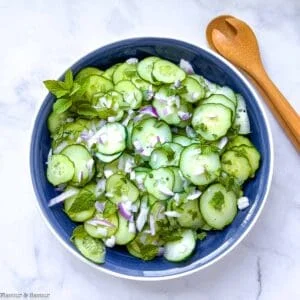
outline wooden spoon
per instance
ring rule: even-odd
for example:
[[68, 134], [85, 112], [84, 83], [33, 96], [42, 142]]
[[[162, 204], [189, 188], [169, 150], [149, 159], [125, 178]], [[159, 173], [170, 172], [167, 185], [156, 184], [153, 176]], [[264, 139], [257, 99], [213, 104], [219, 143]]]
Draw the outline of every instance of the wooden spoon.
[[295, 146], [298, 151], [300, 151], [300, 120], [299, 116], [268, 76], [263, 66], [260, 55], [257, 40], [254, 33], [246, 23], [231, 16], [220, 16], [212, 21], [208, 26], [206, 31], [207, 39], [212, 48], [217, 50], [220, 54], [245, 71], [255, 80], [269, 98], [265, 100], [275, 116]]

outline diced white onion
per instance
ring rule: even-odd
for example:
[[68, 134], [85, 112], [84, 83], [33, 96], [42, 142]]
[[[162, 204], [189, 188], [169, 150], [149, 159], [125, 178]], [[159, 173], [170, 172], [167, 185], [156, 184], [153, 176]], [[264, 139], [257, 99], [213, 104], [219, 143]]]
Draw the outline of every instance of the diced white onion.
[[136, 221], [136, 226], [138, 231], [141, 231], [143, 228], [147, 220], [147, 217], [149, 209], [148, 207], [141, 207], [141, 209]]
[[239, 210], [242, 210], [246, 208], [250, 205], [248, 197], [244, 197], [246, 196], [239, 198], [237, 202]]
[[192, 193], [187, 196], [187, 200], [194, 200], [198, 198], [199, 198], [200, 194], [201, 196], [201, 191], [197, 190], [193, 191]]
[[111, 237], [105, 240], [105, 244], [106, 246], [111, 248], [115, 246], [116, 239], [115, 236], [111, 236]]
[[174, 194], [174, 192], [165, 186], [163, 185], [162, 185], [158, 187], [158, 190], [165, 195], [169, 196], [173, 196]]
[[129, 64], [137, 64], [138, 63], [138, 59], [133, 57], [134, 58], [130, 58], [126, 60], [126, 63]]
[[223, 149], [226, 145], [228, 143], [228, 139], [225, 135], [223, 138], [222, 137], [218, 143], [218, 147], [219, 149]]
[[187, 60], [181, 59], [179, 64], [180, 68], [184, 70], [187, 74], [193, 74], [195, 73], [193, 68], [191, 64]]
[[176, 211], [165, 211], [164, 214], [169, 217], [176, 217], [177, 218], [181, 216], [181, 214]]
[[113, 176], [113, 171], [109, 169], [105, 169], [104, 172], [104, 174], [105, 178], [109, 178], [112, 174]]

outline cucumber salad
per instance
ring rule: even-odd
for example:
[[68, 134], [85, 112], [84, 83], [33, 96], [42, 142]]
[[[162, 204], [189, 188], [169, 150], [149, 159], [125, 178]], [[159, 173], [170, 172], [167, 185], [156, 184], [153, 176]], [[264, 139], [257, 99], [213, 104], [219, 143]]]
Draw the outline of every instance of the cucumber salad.
[[249, 199], [243, 195], [243, 183], [254, 177], [259, 166], [260, 154], [246, 135], [251, 131], [244, 98], [228, 87], [215, 84], [195, 73], [191, 64], [182, 59], [178, 65], [154, 56], [139, 60], [134, 57], [103, 70], [93, 67], [83, 68], [74, 78], [71, 70], [67, 71], [63, 81], [49, 80], [44, 82], [49, 91], [57, 98], [48, 119], [48, 126], [51, 136], [51, 148], [48, 155], [46, 175], [48, 180], [60, 193], [49, 202], [49, 206], [60, 205], [69, 218], [75, 222], [71, 240], [83, 256], [96, 263], [105, 263], [106, 247], [125, 247], [130, 254], [142, 260], [151, 260], [161, 255], [170, 262], [180, 262], [191, 256], [197, 244], [201, 242], [211, 230], [221, 230], [232, 223], [239, 209], [246, 209], [249, 205]]

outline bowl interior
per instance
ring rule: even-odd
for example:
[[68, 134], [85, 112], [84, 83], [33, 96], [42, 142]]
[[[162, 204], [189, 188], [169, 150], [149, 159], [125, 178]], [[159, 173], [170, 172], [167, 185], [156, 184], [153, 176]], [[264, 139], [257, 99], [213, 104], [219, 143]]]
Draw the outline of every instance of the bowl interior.
[[[208, 79], [221, 85], [226, 85], [244, 96], [247, 104], [251, 125], [251, 131], [250, 138], [261, 153], [261, 166], [255, 178], [245, 185], [245, 195], [249, 197], [251, 205], [248, 209], [239, 212], [233, 223], [221, 232], [211, 232], [206, 239], [198, 244], [194, 255], [186, 261], [181, 263], [171, 263], [159, 257], [153, 261], [144, 262], [128, 254], [125, 248], [119, 247], [108, 249], [105, 264], [96, 266], [125, 276], [138, 277], [160, 277], [183, 273], [203, 266], [216, 259], [237, 242], [253, 221], [261, 206], [271, 177], [270, 170], [271, 162], [270, 139], [266, 123], [261, 110], [254, 96], [243, 79], [236, 74], [228, 65], [207, 51], [186, 43], [176, 40], [156, 38], [141, 38], [122, 41], [101, 48], [84, 57], [71, 67], [75, 74], [81, 69], [88, 66], [94, 66], [104, 69], [116, 63], [121, 62], [131, 57], [143, 58], [152, 55], [167, 59], [176, 63], [182, 58], [190, 62], [194, 68], [196, 73], [204, 76]], [[31, 151], [31, 172], [33, 184], [41, 210], [52, 227], [68, 247], [77, 251], [69, 240], [73, 229], [76, 225], [64, 213], [60, 204], [50, 209], [47, 205], [48, 201], [57, 194], [53, 187], [48, 183], [45, 176], [47, 155], [50, 147], [50, 139], [46, 120], [52, 108], [54, 97], [48, 94], [40, 109], [35, 122], [32, 136]]]

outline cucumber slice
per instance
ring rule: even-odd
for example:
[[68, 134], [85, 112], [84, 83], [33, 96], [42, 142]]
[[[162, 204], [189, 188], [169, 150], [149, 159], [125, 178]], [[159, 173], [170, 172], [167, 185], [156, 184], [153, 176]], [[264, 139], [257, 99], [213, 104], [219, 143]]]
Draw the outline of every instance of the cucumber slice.
[[187, 229], [189, 230], [184, 230], [182, 233], [182, 237], [180, 240], [171, 242], [167, 242], [165, 245], [165, 249], [164, 256], [168, 261], [175, 262], [179, 262], [185, 260], [191, 255], [194, 250], [196, 246], [196, 242], [195, 233], [191, 230]]
[[106, 182], [106, 187], [107, 197], [109, 194], [109, 198], [112, 202], [117, 203], [124, 201], [129, 201], [134, 202], [138, 199], [139, 195], [139, 191], [135, 185], [128, 179], [122, 174], [114, 174], [108, 178]]
[[[93, 216], [95, 212], [95, 208], [94, 206], [88, 209], [80, 211], [81, 212], [71, 212], [70, 209], [75, 201], [78, 195], [80, 198], [80, 192], [78, 189], [78, 194], [66, 199], [64, 202], [64, 210], [65, 212], [72, 221], [79, 222], [83, 222], [89, 219]], [[96, 186], [93, 182], [92, 184], [88, 184], [85, 188], [91, 190], [94, 194]], [[65, 190], [67, 191], [69, 188], [69, 187]], [[96, 198], [96, 193], [95, 195], [95, 200]], [[71, 188], [74, 189], [74, 187]]]
[[236, 116], [235, 120], [234, 125], [235, 128], [239, 128], [239, 134], [248, 134], [251, 132], [250, 127], [250, 123], [247, 111], [246, 104], [244, 99], [241, 95], [237, 95], [237, 101]]
[[149, 164], [150, 165], [152, 169], [157, 169], [161, 167], [172, 166], [178, 166], [181, 153], [183, 149], [181, 145], [173, 143], [164, 143], [161, 147], [154, 149], [151, 154]]
[[73, 162], [75, 171], [72, 179], [70, 183], [71, 185], [78, 186], [83, 186], [91, 180], [93, 176], [95, 171], [94, 164], [91, 164], [92, 167], [89, 167], [89, 162], [93, 160], [92, 156], [91, 155], [87, 149], [82, 145], [69, 145], [60, 153], [66, 156]]
[[94, 217], [84, 222], [84, 228], [87, 233], [91, 236], [95, 238], [108, 238], [115, 234], [118, 228], [118, 218], [116, 214], [113, 214], [105, 218], [104, 218], [103, 214], [99, 213], [96, 213]]
[[[151, 217], [152, 218], [153, 218], [154, 225], [155, 227], [155, 231], [156, 233], [160, 230], [162, 226], [167, 225], [168, 221], [167, 217], [164, 213], [166, 209], [165, 201], [160, 201], [155, 198], [156, 200], [151, 207], [150, 212], [149, 221]], [[150, 199], [153, 201], [153, 198]], [[151, 197], [150, 195], [149, 198]]]
[[165, 83], [174, 83], [174, 82], [179, 80], [180, 81], [184, 80], [186, 76], [185, 72], [176, 65], [173, 63], [166, 60], [164, 60], [160, 59], [154, 63], [153, 68], [152, 75], [155, 80]]
[[57, 185], [68, 182], [73, 178], [75, 170], [73, 162], [66, 156], [64, 155], [59, 154], [55, 155], [54, 153], [48, 161], [47, 172], [47, 177], [48, 181], [54, 185]]
[[101, 153], [100, 154], [99, 152], [95, 154], [99, 161], [100, 160], [101, 162], [108, 163], [112, 162], [119, 158], [122, 154], [124, 152], [120, 152], [112, 155], [105, 155]]
[[106, 70], [105, 71], [102, 75], [104, 77], [112, 81], [113, 79], [113, 74], [118, 67], [119, 65], [120, 67], [121, 63], [117, 63]]
[[156, 57], [147, 57], [138, 63], [137, 67], [137, 71], [140, 77], [145, 80], [153, 84], [161, 84], [155, 80], [152, 75], [152, 74], [154, 63], [160, 60], [160, 58]]
[[136, 109], [140, 107], [142, 103], [143, 98], [143, 94], [142, 93], [131, 81], [127, 81], [123, 80], [124, 81], [119, 81], [115, 86], [115, 90], [122, 94], [124, 100], [125, 106], [127, 106], [133, 109]]
[[183, 175], [188, 179], [195, 185], [205, 185], [213, 181], [218, 177], [221, 167], [220, 159], [217, 153], [202, 154], [201, 146], [196, 144], [192, 144], [184, 149], [181, 155], [179, 167]]
[[176, 193], [180, 193], [184, 191], [184, 182], [183, 175], [181, 173], [180, 169], [177, 167], [168, 167], [173, 171], [174, 175], [174, 183], [173, 192]]
[[88, 67], [79, 71], [75, 77], [75, 81], [80, 82], [78, 83], [83, 83], [89, 76], [94, 75], [102, 75], [104, 72], [97, 68], [93, 67]]
[[145, 187], [148, 193], [152, 195], [156, 198], [160, 200], [165, 200], [171, 197], [175, 179], [174, 178], [174, 173], [168, 168], [160, 168], [156, 170], [153, 170], [147, 174], [145, 181]]
[[113, 83], [116, 84], [121, 81], [128, 80], [132, 80], [130, 79], [136, 76], [137, 76], [137, 66], [138, 65], [134, 64], [123, 63], [116, 68], [113, 74]]
[[205, 222], [200, 212], [199, 207], [199, 199], [195, 199], [193, 200], [187, 200], [182, 204], [178, 205], [177, 207], [174, 201], [173, 205], [173, 209], [178, 212], [180, 213], [180, 215], [177, 219], [177, 221], [181, 227], [188, 228], [195, 230], [196, 230], [202, 227], [205, 223]]
[[68, 117], [69, 114], [66, 112], [60, 114], [54, 113], [56, 112], [51, 112], [48, 118], [47, 122], [48, 128], [51, 134], [54, 134], [65, 122]]
[[175, 125], [179, 124], [182, 120], [180, 117], [180, 113], [182, 115], [181, 116], [185, 114], [190, 114], [191, 108], [191, 106], [186, 103], [182, 103], [179, 96], [178, 95], [168, 96], [169, 88], [164, 86], [159, 89], [158, 93], [155, 94], [154, 98], [153, 103], [152, 103], [156, 110], [160, 118], [169, 124]]
[[88, 259], [96, 263], [104, 263], [106, 251], [106, 249], [102, 241], [98, 239], [96, 239], [92, 237], [85, 231], [83, 226], [79, 224], [74, 230], [72, 235], [71, 240], [82, 255]]
[[234, 103], [226, 97], [223, 95], [211, 95], [211, 96], [203, 101], [202, 100], [202, 104], [221, 104], [230, 109], [232, 113], [232, 120], [234, 120], [236, 111], [236, 107]]
[[232, 149], [233, 147], [237, 147], [243, 145], [249, 146], [250, 147], [254, 147], [254, 146], [248, 138], [243, 136], [237, 136], [227, 144], [227, 149]]
[[230, 109], [221, 104], [205, 104], [199, 106], [195, 109], [192, 120], [192, 124], [197, 133], [201, 135], [204, 139], [212, 141], [216, 140], [225, 135], [230, 127], [231, 127], [232, 113]]
[[95, 94], [100, 92], [102, 93], [106, 93], [111, 90], [113, 89], [113, 83], [105, 77], [97, 75], [90, 75], [85, 81], [84, 85], [86, 98], [91, 101], [94, 95]]
[[221, 160], [222, 168], [226, 173], [236, 178], [241, 183], [242, 183], [250, 177], [252, 173], [252, 169], [248, 159], [246, 157], [235, 151], [230, 150], [230, 151], [225, 152], [222, 156]]
[[185, 101], [189, 102], [194, 103], [204, 98], [205, 96], [205, 90], [202, 85], [200, 85], [198, 81], [190, 76], [188, 76], [183, 80], [182, 85], [187, 89], [187, 93], [181, 94], [181, 96]]
[[199, 141], [194, 139], [194, 140], [189, 138], [185, 136], [178, 135], [174, 135], [173, 138], [173, 143], [176, 143], [182, 145], [184, 147], [188, 146], [192, 144], [196, 144], [200, 143]]
[[105, 155], [112, 155], [123, 151], [126, 147], [126, 130], [124, 126], [119, 123], [115, 122], [111, 123], [108, 123], [105, 125], [98, 131], [99, 135], [99, 143], [97, 143], [97, 150], [101, 153]]
[[139, 121], [134, 127], [132, 134], [132, 143], [135, 149], [139, 154], [140, 152], [145, 159], [149, 158], [153, 150], [158, 142], [162, 144], [166, 142], [172, 142], [172, 135], [171, 131], [169, 127], [165, 122], [156, 120], [155, 118], [149, 118]]
[[122, 215], [118, 214], [118, 218], [119, 220], [118, 224], [118, 228], [115, 234], [116, 242], [117, 245], [125, 245], [129, 243], [135, 238], [136, 234], [135, 232], [130, 232], [129, 227], [129, 221], [125, 219]]
[[237, 99], [235, 94], [232, 89], [229, 89], [231, 88], [225, 86], [221, 87], [222, 86], [217, 86], [217, 87], [214, 92], [214, 94], [224, 95], [225, 96], [230, 100], [232, 101], [235, 106], [237, 106]]
[[231, 223], [235, 217], [237, 213], [237, 200], [235, 194], [231, 191], [227, 191], [225, 187], [220, 184], [214, 184], [207, 188], [204, 193], [200, 197], [200, 209], [201, 213], [207, 224], [216, 229], [220, 230]]
[[256, 148], [247, 146], [245, 145], [240, 145], [242, 146], [237, 146], [232, 148], [231, 150], [235, 151], [242, 154], [243, 155], [247, 158], [250, 164], [252, 171], [251, 175], [252, 179], [255, 175], [255, 171], [256, 172], [259, 166], [260, 159], [260, 155]]

